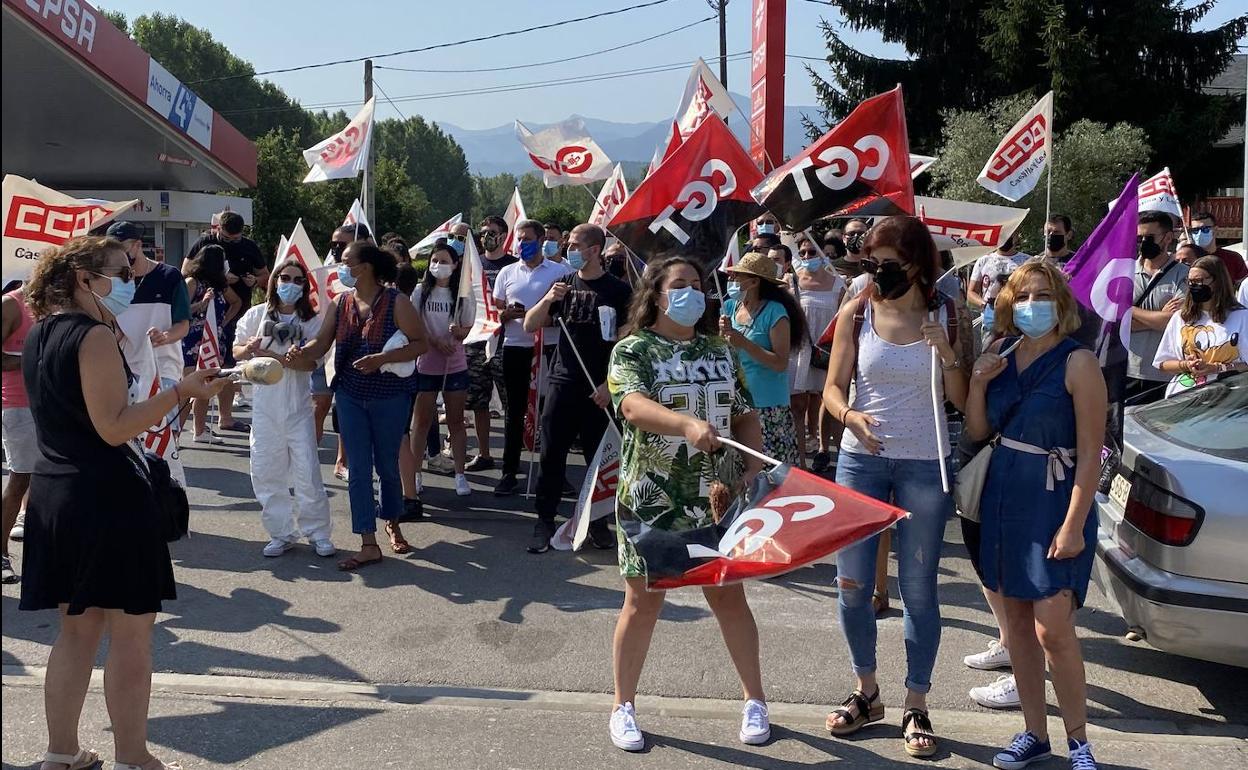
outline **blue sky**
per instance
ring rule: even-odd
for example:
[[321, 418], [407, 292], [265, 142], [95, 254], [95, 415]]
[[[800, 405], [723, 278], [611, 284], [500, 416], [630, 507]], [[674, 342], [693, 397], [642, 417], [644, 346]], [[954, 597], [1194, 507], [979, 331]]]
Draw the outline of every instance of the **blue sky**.
[[[111, 0], [101, 5], [131, 18], [157, 10], [174, 14], [209, 31], [237, 55], [253, 63], [257, 71], [381, 53], [522, 28], [636, 4], [640, 0], [458, 0], [320, 2], [216, 0], [209, 2]], [[400, 111], [469, 128], [493, 127], [516, 119], [548, 123], [575, 114], [624, 122], [659, 120], [672, 115], [687, 75], [687, 62], [718, 54], [718, 27], [712, 20], [662, 38], [599, 57], [506, 72], [438, 74], [376, 70], [374, 79], [391, 98], [432, 93], [570, 78], [681, 62], [682, 70], [491, 95], [449, 97], [397, 103]], [[583, 54], [646, 38], [713, 15], [705, 0], [672, 0], [662, 5], [511, 38], [377, 60], [379, 66], [454, 69], [508, 66]], [[347, 64], [300, 72], [273, 75], [268, 77], [305, 105], [353, 100], [362, 96], [362, 64]], [[811, 56], [824, 55], [819, 18], [838, 19], [835, 9], [802, 0], [788, 0], [787, 53]], [[751, 0], [730, 0], [727, 13], [728, 50], [731, 54], [749, 50]], [[814, 105], [814, 92], [801, 61], [787, 60], [786, 102], [791, 105]], [[865, 32], [849, 36], [864, 52], [900, 56], [900, 50]], [[749, 59], [730, 62], [729, 87], [736, 94], [748, 94]], [[378, 117], [394, 117], [398, 113], [378, 95]]]

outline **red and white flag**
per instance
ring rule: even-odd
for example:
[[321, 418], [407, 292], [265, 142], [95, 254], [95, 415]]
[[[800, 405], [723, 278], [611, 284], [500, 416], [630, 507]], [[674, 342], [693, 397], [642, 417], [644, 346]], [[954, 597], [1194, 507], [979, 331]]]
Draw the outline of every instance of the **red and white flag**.
[[920, 218], [928, 228], [939, 250], [948, 250], [952, 252], [955, 267], [961, 267], [996, 249], [1021, 225], [1030, 209], [916, 196], [915, 200]]
[[343, 226], [350, 226], [361, 225], [366, 228], [369, 233], [373, 233], [370, 223], [368, 221], [360, 200], [357, 197], [353, 202], [351, 207], [343, 222]]
[[716, 115], [725, 120], [736, 108], [731, 97], [700, 56], [693, 64], [670, 128], [664, 140], [656, 150], [647, 173], [652, 173], [686, 141], [702, 122], [711, 115]]
[[589, 523], [614, 514], [616, 495], [619, 480], [621, 439], [613, 425], [609, 425], [587, 471], [572, 517], [561, 526], [550, 539], [551, 546], [559, 550], [579, 550], [587, 537]]
[[441, 224], [433, 230], [420, 241], [409, 249], [409, 256], [413, 258], [420, 252], [432, 248], [439, 238], [450, 239], [454, 227], [462, 222], [462, 213], [457, 213], [456, 215]]
[[540, 412], [544, 363], [542, 330], [540, 327], [534, 334], [534, 351], [530, 371], [530, 380], [526, 403], [523, 440], [525, 448], [532, 452], [539, 452]]
[[548, 188], [566, 185], [581, 185], [607, 178], [611, 173], [611, 160], [589, 134], [582, 119], [578, 117], [553, 125], [534, 133], [517, 119], [514, 125], [515, 133], [534, 165], [543, 172], [544, 184]]
[[911, 153], [909, 157], [911, 166], [911, 174], [912, 178], [916, 178], [936, 162], [937, 158], [933, 156], [920, 155]]
[[596, 199], [593, 209], [588, 222], [605, 228], [614, 215], [629, 197], [629, 192], [624, 174], [620, 164], [616, 164], [611, 175], [604, 184]]
[[323, 295], [322, 289], [325, 283], [324, 272], [319, 270], [323, 266], [323, 262], [313, 246], [300, 218], [296, 223], [290, 237], [285, 240], [285, 249], [279, 253], [275, 264], [279, 266], [287, 259], [293, 259], [300, 263], [308, 274], [309, 282], [308, 295], [314, 311], [320, 313], [329, 303], [329, 295]]
[[1138, 208], [1139, 212], [1150, 211], [1164, 211], [1175, 217], [1177, 222], [1183, 220], [1183, 212], [1173, 182], [1169, 168], [1165, 167], [1162, 171], [1140, 184], [1138, 188], [1139, 203]]
[[3, 213], [3, 245], [2, 272], [5, 280], [29, 280], [41, 255], [75, 237], [82, 236], [112, 221], [140, 203], [138, 199], [122, 202], [113, 202], [91, 199], [77, 199], [16, 175], [5, 174], [2, 185]]
[[465, 242], [465, 250], [463, 260], [463, 267], [460, 272], [460, 285], [457, 293], [461, 302], [466, 301], [475, 303], [476, 309], [474, 324], [464, 340], [465, 344], [486, 343], [486, 360], [491, 359], [498, 349], [502, 327], [499, 308], [495, 304], [492, 291], [473, 238], [469, 237]]
[[984, 188], [1011, 201], [1018, 201], [1034, 189], [1052, 154], [1053, 142], [1052, 117], [1054, 92], [1050, 91], [1035, 104], [1009, 131], [991, 155], [977, 179]]
[[513, 193], [503, 217], [508, 227], [508, 231], [504, 243], [504, 253], [514, 254], [513, 247], [517, 241], [516, 234], [516, 225], [528, 218], [518, 187], [515, 187]]
[[375, 98], [368, 100], [357, 114], [344, 129], [303, 152], [304, 158], [311, 169], [302, 181], [308, 183], [347, 178], [355, 178], [365, 167], [372, 135]]
[[204, 320], [203, 335], [197, 351], [196, 370], [221, 368], [224, 360], [220, 344], [219, 329], [219, 320], [216, 314], [215, 300], [207, 303], [206, 315]]

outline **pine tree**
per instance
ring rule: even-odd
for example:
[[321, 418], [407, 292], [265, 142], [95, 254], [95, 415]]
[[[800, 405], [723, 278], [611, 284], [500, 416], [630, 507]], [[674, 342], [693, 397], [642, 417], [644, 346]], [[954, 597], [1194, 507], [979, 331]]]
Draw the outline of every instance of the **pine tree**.
[[842, 118], [858, 101], [902, 83], [911, 142], [916, 151], [933, 148], [939, 139], [941, 108], [978, 109], [1001, 97], [1026, 94], [1035, 99], [1051, 88], [1055, 93], [1055, 120], [1059, 130], [1082, 118], [1112, 125], [1125, 121], [1145, 129], [1153, 153], [1150, 166], [1169, 165], [1185, 198], [1214, 186], [1228, 160], [1213, 151], [1212, 144], [1243, 118], [1243, 95], [1205, 94], [1200, 88], [1222, 72], [1232, 59], [1239, 40], [1248, 34], [1248, 13], [1205, 31], [1195, 29], [1217, 4], [1217, 0], [1204, 0], [1191, 6], [1180, 0], [846, 0], [836, 3], [851, 30], [877, 30], [886, 42], [902, 44], [911, 60], [876, 60], [849, 47], [826, 19], [823, 25], [832, 73], [830, 83], [808, 66], [828, 122]]

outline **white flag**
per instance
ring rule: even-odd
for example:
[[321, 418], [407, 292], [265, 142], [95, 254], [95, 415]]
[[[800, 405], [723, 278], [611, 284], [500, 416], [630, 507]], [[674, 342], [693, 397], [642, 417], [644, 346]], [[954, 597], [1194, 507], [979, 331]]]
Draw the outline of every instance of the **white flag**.
[[516, 242], [516, 224], [528, 218], [518, 187], [515, 187], [503, 217], [508, 227], [508, 232], [505, 239], [504, 248], [505, 253], [514, 254], [513, 247]]
[[1030, 209], [1024, 209], [944, 199], [916, 196], [915, 205], [920, 219], [928, 228], [939, 250], [951, 250], [956, 266], [965, 265], [994, 250], [1019, 228]]
[[1152, 211], [1161, 211], [1169, 213], [1179, 221], [1183, 219], [1183, 212], [1173, 182], [1169, 168], [1165, 167], [1161, 172], [1140, 184], [1138, 188], [1139, 212]]
[[476, 311], [473, 325], [464, 341], [465, 345], [486, 342], [486, 360], [492, 358], [498, 347], [502, 325], [498, 309], [495, 305], [492, 291], [473, 238], [469, 237], [465, 242], [465, 248], [460, 276], [460, 284], [457, 294], [461, 300], [475, 303]]
[[1034, 189], [1051, 156], [1053, 145], [1052, 116], [1053, 93], [1051, 90], [1013, 126], [992, 154], [978, 177], [979, 185], [1011, 201], [1017, 201]]
[[589, 134], [582, 119], [578, 117], [553, 125], [534, 133], [517, 119], [514, 126], [516, 136], [526, 150], [531, 161], [542, 171], [545, 184], [547, 188], [565, 185], [580, 185], [607, 178], [611, 173], [611, 162], [605, 153]]
[[328, 304], [329, 300], [324, 272], [319, 270], [323, 265], [323, 261], [316, 251], [299, 218], [288, 240], [284, 238], [285, 246], [278, 254], [275, 265], [279, 266], [288, 259], [292, 259], [300, 263], [308, 274], [309, 281], [308, 294], [313, 310], [320, 314]]
[[927, 170], [938, 159], [934, 156], [919, 155], [911, 153], [909, 156], [911, 176], [915, 178]]
[[417, 254], [423, 250], [431, 248], [439, 238], [450, 239], [454, 226], [462, 223], [462, 213], [457, 213], [456, 215], [438, 226], [415, 245], [409, 248], [409, 256], [415, 258]]
[[719, 268], [720, 272], [725, 272], [731, 267], [735, 266], [740, 260], [740, 247], [738, 233], [734, 232], [730, 238], [728, 244], [725, 254], [721, 261]]
[[16, 175], [5, 174], [2, 185], [3, 213], [3, 249], [2, 272], [5, 280], [29, 280], [35, 265], [41, 255], [75, 237], [86, 235], [92, 230], [108, 223], [140, 203], [138, 199], [121, 202], [112, 202], [97, 200], [80, 200]]
[[302, 153], [311, 170], [302, 182], [308, 183], [355, 177], [364, 169], [371, 140], [375, 98], [369, 100], [343, 130]]
[[613, 425], [609, 424], [586, 474], [572, 517], [555, 532], [550, 541], [551, 546], [559, 550], [579, 550], [586, 539], [590, 522], [614, 514], [620, 467], [620, 437]]
[[686, 140], [707, 116], [716, 115], [726, 120], [736, 108], [731, 97], [700, 56], [693, 64], [673, 120], [673, 124], [663, 142], [657, 149], [650, 166], [648, 173], [652, 172]]
[[601, 227], [605, 228], [614, 215], [630, 195], [621, 165], [617, 163], [614, 168], [611, 175], [604, 184], [596, 199], [592, 212], [588, 221]]
[[360, 225], [366, 228], [369, 233], [375, 237], [375, 235], [364, 211], [359, 198], [356, 198], [353, 202], [351, 207], [343, 222], [343, 226], [351, 226]]

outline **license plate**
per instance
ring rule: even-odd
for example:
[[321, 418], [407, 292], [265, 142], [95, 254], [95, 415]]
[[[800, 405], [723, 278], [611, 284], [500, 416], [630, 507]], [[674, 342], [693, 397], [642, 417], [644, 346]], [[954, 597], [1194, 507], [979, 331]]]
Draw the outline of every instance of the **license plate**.
[[1119, 474], [1114, 477], [1111, 483], [1109, 494], [1109, 498], [1115, 502], [1125, 510], [1129, 496], [1132, 484], [1124, 475]]

